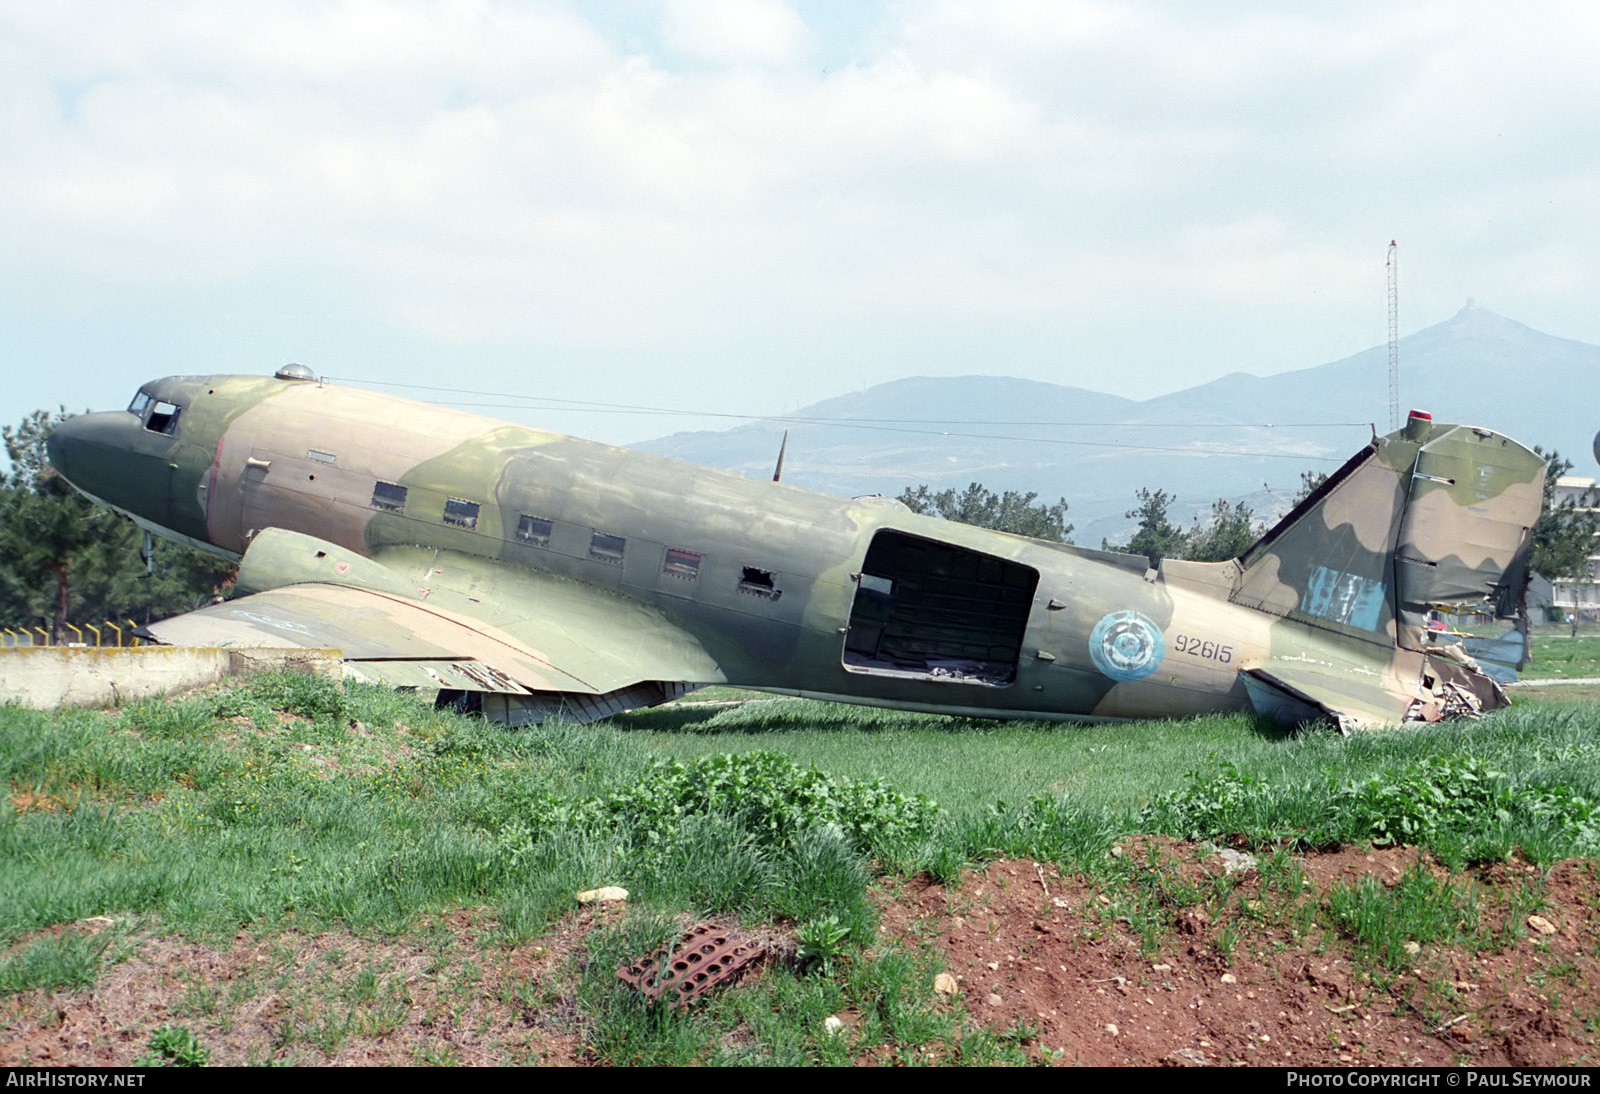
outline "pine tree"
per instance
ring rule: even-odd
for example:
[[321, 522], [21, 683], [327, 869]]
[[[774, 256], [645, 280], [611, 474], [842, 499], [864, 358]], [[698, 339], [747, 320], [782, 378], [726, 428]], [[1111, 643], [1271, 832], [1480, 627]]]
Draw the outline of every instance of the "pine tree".
[[51, 431], [70, 414], [63, 408], [54, 413], [37, 410], [18, 426], [0, 429], [12, 468], [0, 489], [0, 621], [10, 624], [28, 624], [48, 618], [54, 641], [62, 641], [69, 618], [80, 623], [133, 620], [143, 623], [198, 606], [232, 581], [232, 566], [222, 560], [163, 541], [154, 544], [151, 567], [140, 560], [141, 531], [131, 522], [96, 506], [65, 483], [47, 464], [45, 441]]
[[1067, 504], [1063, 498], [1053, 505], [1035, 504], [1036, 492], [1021, 493], [1010, 490], [999, 496], [975, 481], [961, 493], [951, 489], [933, 493], [926, 484], [904, 490], [898, 499], [915, 513], [934, 515], [952, 521], [1058, 542], [1070, 543], [1071, 524], [1066, 523]]

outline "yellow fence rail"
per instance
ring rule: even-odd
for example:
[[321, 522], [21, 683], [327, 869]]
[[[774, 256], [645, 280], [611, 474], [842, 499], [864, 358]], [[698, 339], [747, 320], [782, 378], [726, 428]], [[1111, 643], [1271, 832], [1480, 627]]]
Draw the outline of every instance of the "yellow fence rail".
[[132, 619], [104, 620], [97, 623], [65, 624], [60, 642], [53, 642], [49, 626], [24, 626], [12, 627], [0, 626], [0, 648], [55, 645], [105, 648], [145, 645], [134, 633], [139, 625]]

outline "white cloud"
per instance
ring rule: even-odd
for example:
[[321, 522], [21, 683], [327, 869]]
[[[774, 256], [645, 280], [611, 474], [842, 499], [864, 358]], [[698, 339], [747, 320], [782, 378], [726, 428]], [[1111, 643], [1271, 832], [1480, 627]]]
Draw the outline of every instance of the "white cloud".
[[[0, 31], [1, 284], [40, 325], [112, 302], [225, 294], [229, 286], [294, 285], [339, 315], [469, 357], [536, 346], [545, 354], [727, 368], [752, 360], [807, 370], [820, 393], [934, 368], [1042, 374], [1080, 353], [1138, 363], [1139, 384], [1170, 387], [1204, 369], [1289, 367], [1361, 348], [1380, 330], [1383, 244], [1401, 238], [1408, 312], [1418, 323], [1447, 315], [1470, 292], [1492, 307], [1537, 309], [1561, 334], [1598, 340], [1595, 187], [1598, 17], [1590, 8], [1552, 3], [1510, 10], [1489, 5], [1352, 3], [1304, 10], [1265, 4], [1003, 2], [890, 6], [868, 40], [840, 43], [823, 7], [705, 0], [634, 5], [633, 15], [654, 22], [661, 51], [611, 35], [575, 6], [490, 0], [175, 5], [152, 0], [69, 0], [8, 10]], [[1125, 367], [1081, 380], [1112, 384], [1137, 370]], [[823, 72], [812, 57], [854, 57]], [[655, 383], [643, 369], [616, 382]]]
[[808, 29], [793, 9], [779, 0], [664, 0], [661, 38], [670, 50], [688, 57], [713, 64], [732, 66], [746, 64], [789, 66], [804, 58], [810, 43]]

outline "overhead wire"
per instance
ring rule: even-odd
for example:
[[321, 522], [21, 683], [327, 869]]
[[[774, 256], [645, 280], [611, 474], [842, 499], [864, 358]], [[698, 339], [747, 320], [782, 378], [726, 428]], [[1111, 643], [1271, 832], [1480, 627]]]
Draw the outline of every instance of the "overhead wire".
[[[327, 376], [327, 381], [480, 396], [497, 401], [433, 400], [437, 405], [500, 409], [540, 409], [542, 403], [565, 412], [660, 415], [678, 417], [704, 417], [785, 424], [805, 424], [951, 438], [993, 440], [1158, 452], [1186, 455], [1246, 456], [1306, 461], [1343, 463], [1345, 458], [1246, 449], [1144, 444], [1117, 441], [1077, 439], [911, 428], [920, 425], [949, 425], [1045, 428], [1233, 428], [1372, 428], [1369, 422], [1242, 423], [1234, 422], [1073, 422], [1050, 420], [961, 420], [889, 418], [847, 418], [823, 416], [754, 414], [679, 409], [458, 388], [448, 386]], [[522, 401], [508, 406], [509, 399]]]

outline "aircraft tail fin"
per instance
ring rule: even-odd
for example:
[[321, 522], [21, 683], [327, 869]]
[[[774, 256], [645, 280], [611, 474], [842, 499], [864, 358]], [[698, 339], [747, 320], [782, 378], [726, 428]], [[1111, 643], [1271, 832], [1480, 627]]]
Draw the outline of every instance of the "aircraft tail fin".
[[1526, 561], [1543, 496], [1544, 462], [1535, 452], [1499, 434], [1472, 427], [1436, 423], [1415, 410], [1403, 429], [1376, 440], [1336, 472], [1239, 559], [1242, 571], [1230, 597], [1236, 603], [1365, 641], [1422, 652], [1433, 651], [1428, 624], [1429, 611], [1479, 612], [1503, 619], [1521, 614]]

